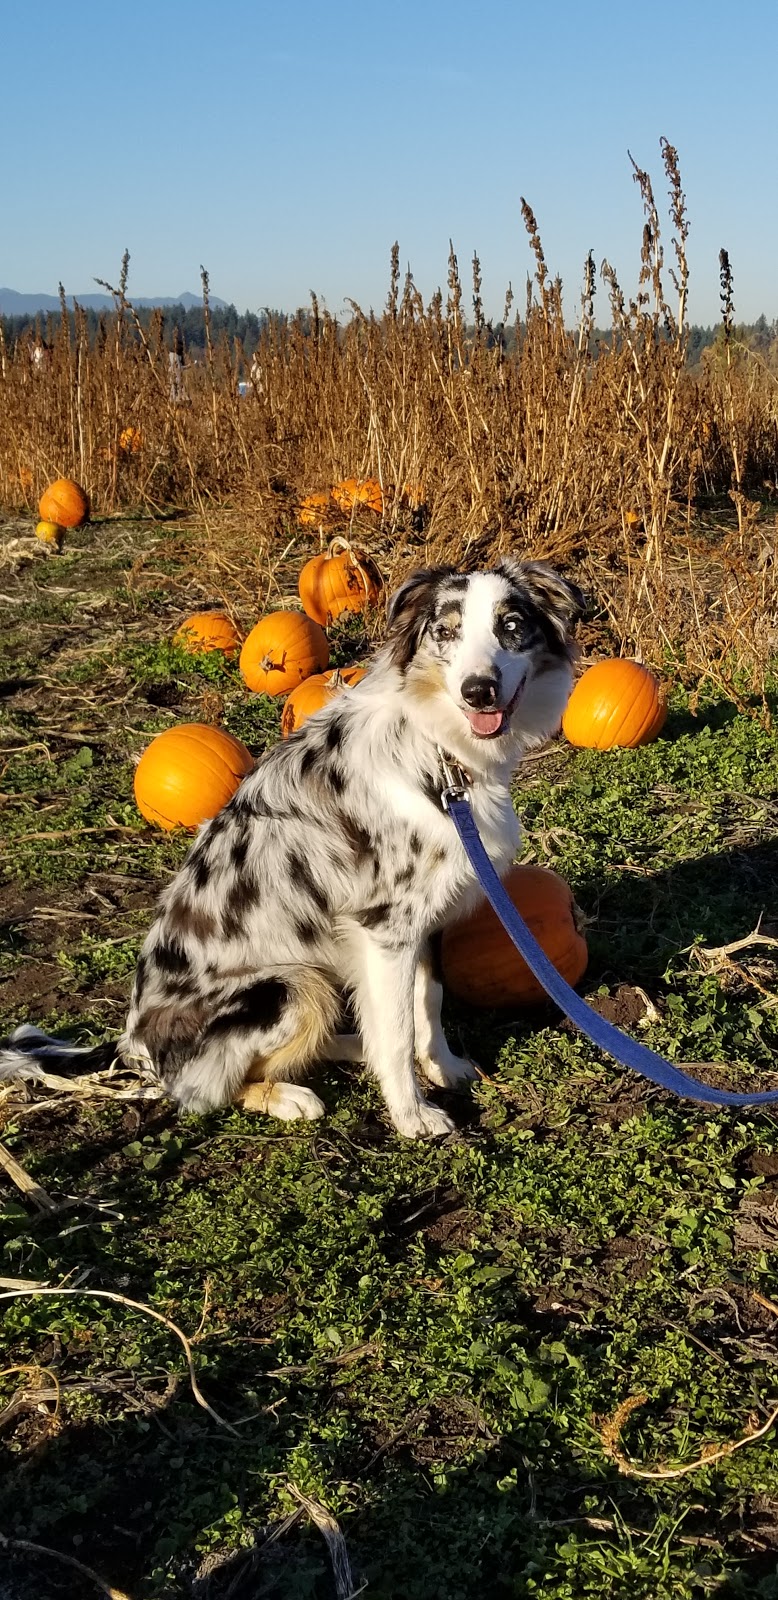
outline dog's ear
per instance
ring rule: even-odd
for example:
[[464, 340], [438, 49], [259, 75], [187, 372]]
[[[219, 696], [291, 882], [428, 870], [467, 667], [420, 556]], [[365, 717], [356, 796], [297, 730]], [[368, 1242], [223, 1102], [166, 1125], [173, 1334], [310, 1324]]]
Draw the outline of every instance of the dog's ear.
[[519, 562], [510, 557], [503, 557], [497, 564], [495, 570], [511, 582], [527, 591], [539, 610], [551, 623], [555, 631], [563, 641], [567, 639], [576, 623], [586, 610], [587, 601], [580, 588], [543, 561]]
[[442, 580], [453, 575], [456, 569], [447, 565], [434, 568], [420, 570], [410, 575], [389, 600], [387, 611], [387, 642], [393, 664], [401, 668], [408, 666], [419, 645], [425, 626], [433, 614], [435, 592]]

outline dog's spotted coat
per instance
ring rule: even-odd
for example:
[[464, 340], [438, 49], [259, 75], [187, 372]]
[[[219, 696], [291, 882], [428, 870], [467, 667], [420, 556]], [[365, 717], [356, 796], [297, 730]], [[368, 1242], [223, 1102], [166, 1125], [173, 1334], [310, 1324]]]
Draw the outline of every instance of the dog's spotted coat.
[[[285, 1118], [321, 1115], [319, 1097], [297, 1081], [316, 1059], [364, 1059], [380, 1083], [393, 1125], [406, 1136], [442, 1134], [452, 1126], [446, 1113], [423, 1098], [413, 1061], [431, 1084], [448, 1087], [472, 1075], [472, 1065], [451, 1054], [440, 1024], [441, 989], [432, 967], [431, 939], [444, 924], [470, 909], [481, 895], [452, 824], [441, 805], [441, 748], [469, 774], [471, 804], [488, 853], [501, 873], [513, 862], [519, 835], [508, 784], [524, 750], [539, 744], [558, 727], [571, 685], [571, 628], [582, 606], [579, 591], [545, 565], [501, 560], [492, 571], [463, 576], [446, 567], [417, 573], [393, 596], [385, 643], [363, 681], [310, 718], [298, 732], [263, 757], [222, 812], [202, 827], [181, 871], [166, 891], [138, 962], [128, 1019], [118, 1053], [151, 1066], [181, 1108], [200, 1111], [235, 1101]], [[24, 1028], [10, 1040], [2, 1061], [8, 1073], [23, 1052], [41, 1060], [73, 1053]], [[336, 1034], [344, 995], [357, 1017], [359, 1035]]]

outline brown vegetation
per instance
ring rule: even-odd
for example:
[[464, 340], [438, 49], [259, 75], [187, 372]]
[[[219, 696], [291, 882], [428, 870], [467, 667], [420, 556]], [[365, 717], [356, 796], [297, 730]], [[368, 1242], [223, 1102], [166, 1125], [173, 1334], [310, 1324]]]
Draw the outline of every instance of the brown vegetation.
[[[419, 560], [471, 563], [500, 550], [545, 557], [578, 569], [600, 606], [616, 647], [657, 662], [669, 653], [691, 676], [706, 672], [733, 685], [745, 666], [750, 687], [763, 690], [766, 660], [776, 641], [775, 528], [759, 521], [766, 489], [775, 490], [778, 467], [778, 384], [768, 367], [737, 347], [733, 335], [732, 276], [726, 251], [721, 258], [724, 335], [695, 374], [687, 367], [688, 224], [675, 149], [662, 141], [672, 234], [669, 267], [650, 175], [634, 166], [645, 216], [637, 292], [627, 299], [607, 261], [602, 268], [612, 312], [610, 336], [594, 337], [595, 262], [587, 260], [577, 329], [565, 326], [560, 283], [548, 271], [534, 215], [525, 201], [521, 205], [536, 263], [523, 312], [510, 339], [504, 335], [513, 295], [508, 291], [504, 323], [493, 329], [483, 312], [478, 258], [473, 259], [472, 312], [467, 317], [456, 255], [450, 253], [447, 292], [425, 306], [410, 275], [401, 284], [398, 247], [392, 253], [389, 294], [382, 316], [356, 307], [345, 325], [318, 307], [285, 322], [269, 318], [252, 363], [240, 345], [207, 339], [204, 362], [177, 373], [161, 315], [144, 329], [127, 296], [127, 257], [115, 293], [116, 310], [90, 345], [83, 313], [59, 320], [51, 349], [34, 360], [29, 344], [0, 349], [0, 503], [32, 510], [48, 480], [63, 473], [85, 485], [97, 517], [142, 506], [155, 513], [176, 504], [198, 510], [212, 548], [221, 541], [214, 512], [227, 503], [247, 514], [240, 564], [259, 568], [301, 533], [295, 513], [304, 497], [353, 476], [381, 484], [382, 514], [358, 502], [325, 519], [328, 533], [359, 525], [361, 544], [371, 535], [391, 578]], [[737, 515], [704, 524], [698, 507], [728, 495]], [[208, 280], [202, 275], [208, 323]]]

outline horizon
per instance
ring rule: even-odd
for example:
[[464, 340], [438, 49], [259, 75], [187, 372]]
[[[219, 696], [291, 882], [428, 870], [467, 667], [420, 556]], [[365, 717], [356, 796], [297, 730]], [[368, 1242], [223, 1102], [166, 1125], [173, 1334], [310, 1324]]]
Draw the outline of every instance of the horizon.
[[[52, 121], [29, 116], [29, 77], [21, 71], [10, 76], [0, 112], [12, 157], [5, 169], [7, 231], [0, 274], [9, 285], [61, 280], [68, 295], [100, 292], [95, 278], [117, 281], [123, 251], [130, 249], [129, 298], [162, 298], [161, 282], [196, 282], [203, 264], [216, 296], [242, 310], [295, 310], [310, 304], [310, 291], [339, 319], [351, 300], [378, 313], [387, 299], [391, 245], [399, 241], [401, 274], [409, 269], [426, 305], [447, 282], [449, 239], [458, 258], [465, 310], [469, 309], [472, 255], [480, 257], [485, 314], [499, 321], [509, 281], [520, 310], [534, 262], [519, 208], [522, 194], [536, 215], [550, 275], [562, 278], [567, 323], [575, 322], [589, 249], [597, 266], [596, 321], [610, 321], [599, 265], [609, 259], [628, 299], [637, 292], [643, 213], [628, 154], [651, 175], [662, 222], [667, 286], [673, 257], [660, 138], [677, 148], [689, 219], [689, 322], [707, 328], [721, 320], [718, 250], [728, 249], [734, 276], [736, 320], [748, 324], [769, 313], [778, 226], [770, 201], [778, 135], [769, 116], [778, 11], [764, 0], [744, 0], [735, 25], [722, 0], [708, 6], [703, 30], [697, 11], [661, 0], [651, 17], [655, 47], [646, 47], [644, 20], [601, 0], [580, 39], [580, 11], [565, 0], [555, 13], [553, 36], [535, 11], [488, 0], [477, 21], [461, 0], [417, 6], [398, 0], [389, 31], [383, 18], [342, 0], [323, 17], [311, 0], [295, 0], [281, 13], [259, 12], [245, 0], [230, 0], [217, 30], [201, 0], [163, 10], [138, 0], [131, 32], [89, 0], [82, 0], [76, 24], [49, 0], [41, 0], [33, 21], [71, 96], [52, 174]], [[23, 61], [29, 53], [29, 18], [14, 13], [6, 23], [6, 59]], [[748, 71], [731, 67], [734, 51], [744, 52]]]

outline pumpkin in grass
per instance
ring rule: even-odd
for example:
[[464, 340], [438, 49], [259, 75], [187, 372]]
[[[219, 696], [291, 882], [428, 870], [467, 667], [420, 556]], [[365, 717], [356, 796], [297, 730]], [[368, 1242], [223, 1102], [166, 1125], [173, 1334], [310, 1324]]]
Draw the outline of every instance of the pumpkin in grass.
[[281, 724], [282, 736], [286, 738], [300, 727], [307, 718], [319, 710], [344, 689], [352, 687], [364, 677], [366, 669], [354, 666], [335, 670], [331, 673], [312, 675], [290, 693], [284, 707]]
[[331, 524], [336, 516], [336, 510], [331, 497], [329, 491], [320, 491], [307, 496], [300, 502], [297, 512], [297, 519], [300, 526], [315, 529]]
[[649, 670], [636, 661], [628, 659], [612, 659], [596, 663], [587, 670], [575, 685], [563, 716], [562, 729], [569, 742], [580, 747], [603, 749], [618, 747], [632, 748], [649, 742], [657, 736], [664, 724], [667, 712], [665, 696], [661, 685]]
[[85, 491], [73, 480], [62, 478], [52, 483], [44, 492], [39, 503], [39, 513], [41, 520], [55, 523], [61, 527], [70, 528], [79, 528], [89, 517], [89, 502]]
[[173, 727], [158, 735], [145, 750], [135, 771], [134, 790], [137, 807], [146, 819], [167, 831], [180, 827], [193, 829], [216, 815], [231, 798], [242, 780], [253, 768], [254, 760], [247, 748], [229, 733], [210, 725], [193, 723]]
[[357, 507], [365, 507], [379, 516], [383, 514], [384, 506], [383, 492], [380, 483], [374, 479], [359, 480], [352, 477], [341, 481], [334, 485], [331, 491], [332, 499], [342, 512], [349, 513]]
[[329, 645], [323, 629], [309, 617], [300, 612], [282, 610], [268, 614], [251, 630], [242, 647], [240, 658], [240, 668], [247, 686], [254, 691], [271, 695], [286, 694], [312, 675], [325, 670], [329, 659]]
[[140, 429], [131, 425], [127, 425], [121, 432], [119, 438], [119, 450], [126, 454], [138, 454], [142, 447], [142, 435]]
[[[546, 993], [513, 944], [490, 905], [486, 902], [468, 917], [447, 927], [442, 934], [441, 955], [444, 982], [453, 994], [475, 1006], [536, 1005], [547, 1000]], [[587, 966], [588, 950], [581, 929], [582, 919], [567, 883], [550, 869], [532, 865], [513, 865], [503, 881], [508, 894], [553, 965], [572, 986], [581, 978]]]
[[37, 538], [59, 551], [63, 544], [65, 532], [64, 528], [54, 522], [41, 520], [36, 526], [35, 533]]
[[336, 538], [331, 543], [327, 552], [316, 556], [306, 563], [299, 576], [298, 587], [303, 606], [307, 615], [324, 627], [334, 620], [344, 611], [361, 612], [377, 602], [383, 586], [382, 578], [373, 560], [362, 551], [354, 548], [344, 539]]
[[219, 651], [230, 657], [238, 653], [241, 646], [241, 636], [227, 613], [214, 610], [192, 614], [181, 625], [174, 636], [174, 643], [189, 653], [198, 654]]

